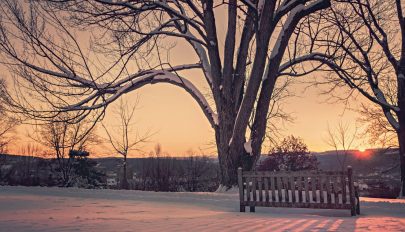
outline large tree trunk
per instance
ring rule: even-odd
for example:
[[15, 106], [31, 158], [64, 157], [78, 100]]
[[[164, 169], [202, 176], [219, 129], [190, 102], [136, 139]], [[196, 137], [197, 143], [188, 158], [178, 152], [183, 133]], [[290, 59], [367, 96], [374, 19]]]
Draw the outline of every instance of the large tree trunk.
[[237, 171], [238, 167], [242, 167], [245, 170], [251, 170], [253, 165], [254, 157], [247, 153], [244, 146], [246, 141], [244, 140], [245, 136], [240, 136], [244, 139], [237, 141], [232, 137], [236, 114], [237, 113], [233, 112], [232, 113], [233, 107], [229, 107], [220, 111], [220, 121], [222, 122], [219, 126], [216, 131], [216, 141], [218, 153], [220, 168], [221, 179], [220, 184], [228, 188], [237, 185]]
[[251, 170], [253, 163], [253, 157], [245, 151], [243, 142], [237, 142], [232, 144], [234, 145], [229, 146], [228, 142], [222, 141], [217, 142], [218, 152], [219, 164], [220, 162], [221, 185], [229, 188], [237, 185], [237, 171], [238, 167], [242, 167], [245, 170]]

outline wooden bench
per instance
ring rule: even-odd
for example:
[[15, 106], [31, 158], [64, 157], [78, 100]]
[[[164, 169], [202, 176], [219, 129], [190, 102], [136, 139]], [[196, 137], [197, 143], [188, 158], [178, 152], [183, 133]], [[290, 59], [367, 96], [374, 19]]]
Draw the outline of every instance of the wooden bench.
[[354, 185], [352, 168], [349, 166], [345, 172], [306, 171], [292, 172], [251, 171], [248, 172], [242, 171], [242, 167], [238, 169], [238, 180], [240, 200], [240, 212], [245, 212], [245, 207], [250, 206], [250, 212], [255, 212], [255, 206], [268, 207], [312, 208], [327, 209], [347, 209], [351, 210], [351, 215], [360, 214], [359, 197]]

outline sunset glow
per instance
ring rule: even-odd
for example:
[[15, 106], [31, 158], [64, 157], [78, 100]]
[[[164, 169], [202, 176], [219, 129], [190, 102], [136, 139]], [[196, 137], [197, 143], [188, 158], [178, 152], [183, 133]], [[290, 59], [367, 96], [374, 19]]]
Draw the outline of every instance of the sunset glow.
[[374, 153], [375, 155], [375, 151], [374, 151], [371, 149], [359, 148], [357, 152], [355, 152], [355, 157], [358, 159], [363, 160], [367, 160], [371, 158]]
[[35, 0], [0, 0], [0, 231], [182, 231], [383, 231], [405, 231], [405, 66], [405, 1], [358, 0], [354, 1], [314, 0], [141, 0]]

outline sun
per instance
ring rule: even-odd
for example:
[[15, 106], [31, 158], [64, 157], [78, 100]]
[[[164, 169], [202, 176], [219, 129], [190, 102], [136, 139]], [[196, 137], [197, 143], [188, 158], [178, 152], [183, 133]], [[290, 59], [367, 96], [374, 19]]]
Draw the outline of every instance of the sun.
[[361, 152], [364, 152], [366, 149], [363, 147], [361, 147], [357, 149]]

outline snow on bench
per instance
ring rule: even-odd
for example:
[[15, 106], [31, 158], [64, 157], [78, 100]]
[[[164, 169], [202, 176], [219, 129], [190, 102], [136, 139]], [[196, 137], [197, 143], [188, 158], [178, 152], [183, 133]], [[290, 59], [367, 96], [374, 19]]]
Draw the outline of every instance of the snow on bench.
[[349, 166], [345, 172], [309, 171], [287, 172], [254, 171], [246, 172], [242, 171], [242, 167], [238, 169], [238, 180], [240, 200], [240, 212], [245, 212], [245, 207], [250, 206], [250, 212], [255, 212], [255, 206], [268, 207], [312, 208], [329, 209], [347, 209], [351, 210], [351, 215], [354, 216], [360, 213], [360, 209], [357, 190], [354, 185], [352, 168]]

